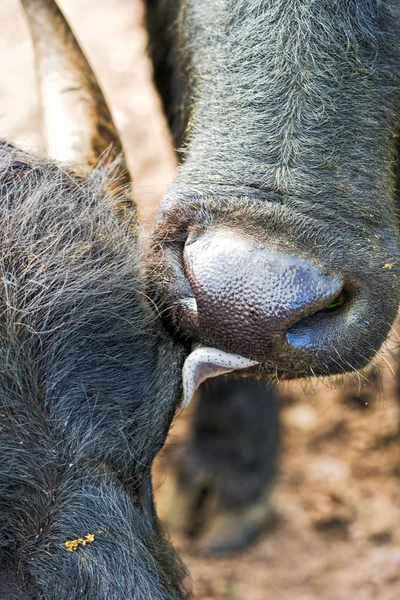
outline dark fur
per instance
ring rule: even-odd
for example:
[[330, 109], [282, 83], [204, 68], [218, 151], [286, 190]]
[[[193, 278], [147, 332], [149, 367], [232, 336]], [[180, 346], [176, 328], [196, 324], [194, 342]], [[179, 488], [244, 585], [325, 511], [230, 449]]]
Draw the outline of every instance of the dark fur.
[[[160, 600], [184, 598], [181, 588], [183, 569], [162, 534], [154, 512], [150, 482], [150, 466], [167, 433], [179, 396], [183, 350], [166, 334], [144, 300], [139, 272], [139, 252], [137, 240], [112, 216], [104, 189], [107, 173], [99, 168], [86, 179], [76, 178], [53, 164], [37, 160], [4, 143], [0, 147], [0, 353], [0, 598], [4, 600], [143, 599]], [[94, 541], [69, 553], [64, 542], [94, 534]]]

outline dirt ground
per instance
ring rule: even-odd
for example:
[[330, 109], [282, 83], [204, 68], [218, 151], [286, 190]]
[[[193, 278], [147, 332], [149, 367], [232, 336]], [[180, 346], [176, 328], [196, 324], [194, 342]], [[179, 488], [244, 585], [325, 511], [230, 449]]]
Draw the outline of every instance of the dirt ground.
[[[281, 455], [280, 476], [273, 495], [273, 505], [277, 515], [275, 526], [250, 550], [233, 559], [202, 559], [188, 554], [183, 539], [172, 537], [190, 571], [196, 598], [202, 600], [398, 600], [400, 596], [400, 461], [399, 410], [394, 397], [391, 370], [386, 366], [382, 393], [366, 404], [348, 401], [343, 385], [332, 382], [293, 384], [288, 389], [282, 386], [285, 396], [282, 408], [284, 439]], [[150, 84], [150, 66], [144, 55], [145, 37], [141, 22], [142, 15], [139, 0], [60, 0], [60, 4], [73, 24], [109, 98], [117, 124], [121, 132], [135, 180], [135, 193], [141, 208], [142, 219], [149, 224], [161, 193], [173, 178], [175, 164], [159, 102]], [[17, 0], [1, 0], [0, 8], [0, 135], [38, 153], [44, 153], [40, 127], [40, 112], [35, 86], [30, 40]], [[168, 445], [179, 445], [186, 434], [191, 408], [176, 421]], [[162, 515], [168, 488], [168, 476], [164, 461], [158, 464], [157, 479], [162, 482], [157, 491], [158, 503]]]

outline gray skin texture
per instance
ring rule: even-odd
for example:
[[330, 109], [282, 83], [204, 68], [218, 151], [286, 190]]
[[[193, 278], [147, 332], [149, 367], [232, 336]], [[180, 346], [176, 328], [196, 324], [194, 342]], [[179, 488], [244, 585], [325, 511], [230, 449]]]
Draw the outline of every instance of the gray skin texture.
[[[172, 416], [180, 397], [180, 379], [184, 355], [182, 346], [174, 341], [145, 302], [142, 291], [144, 284], [139, 272], [141, 254], [136, 235], [129, 232], [132, 218], [119, 222], [109, 207], [112, 201], [105, 190], [107, 179], [114, 177], [110, 169], [99, 168], [86, 178], [79, 178], [56, 165], [32, 157], [5, 143], [0, 143], [0, 502], [0, 600], [107, 600], [128, 599], [181, 600], [185, 597], [182, 587], [184, 570], [164, 536], [154, 511], [150, 475], [152, 461], [165, 440]], [[68, 553], [65, 542], [92, 534], [92, 541]], [[124, 196], [121, 190], [119, 217], [123, 217]]]
[[[155, 74], [182, 164], [176, 179], [163, 200], [154, 236], [153, 257], [160, 282], [151, 291], [164, 310], [168, 324], [189, 339], [194, 338], [234, 353], [247, 328], [246, 315], [232, 311], [232, 321], [210, 319], [211, 308], [198, 319], [207, 326], [197, 327], [185, 312], [189, 297], [195, 297], [199, 306], [208, 303], [193, 290], [203, 282], [189, 278], [186, 248], [206, 235], [215, 235], [217, 248], [219, 232], [227, 229], [240, 240], [245, 235], [271, 252], [299, 258], [329, 277], [341, 277], [346, 295], [345, 305], [329, 313], [306, 313], [273, 346], [267, 327], [258, 332], [257, 341], [265, 334], [265, 344], [242, 346], [239, 351], [247, 357], [262, 360], [261, 372], [287, 377], [343, 372], [363, 367], [381, 346], [396, 315], [399, 302], [398, 171], [399, 158], [398, 145], [400, 105], [400, 10], [397, 2], [370, 0], [347, 0], [327, 1], [293, 0], [147, 1], [148, 23]], [[221, 285], [220, 292], [224, 301], [232, 292], [232, 287]], [[231, 280], [241, 276], [231, 264]], [[214, 264], [207, 259], [211, 269], [220, 263], [217, 252]], [[225, 332], [236, 331], [233, 341]]]

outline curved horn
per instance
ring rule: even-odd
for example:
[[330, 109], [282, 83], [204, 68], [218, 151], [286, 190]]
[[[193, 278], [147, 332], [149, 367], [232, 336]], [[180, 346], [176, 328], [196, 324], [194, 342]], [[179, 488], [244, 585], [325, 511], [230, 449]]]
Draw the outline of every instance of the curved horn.
[[[54, 0], [21, 0], [31, 30], [35, 52], [40, 91], [43, 108], [45, 134], [47, 149], [51, 157], [61, 162], [68, 163], [78, 170], [95, 164], [103, 152], [110, 147], [113, 157], [124, 152], [109, 109], [92, 70], [87, 61], [69, 25]], [[119, 180], [119, 184], [129, 182], [128, 171], [124, 163], [125, 181]]]

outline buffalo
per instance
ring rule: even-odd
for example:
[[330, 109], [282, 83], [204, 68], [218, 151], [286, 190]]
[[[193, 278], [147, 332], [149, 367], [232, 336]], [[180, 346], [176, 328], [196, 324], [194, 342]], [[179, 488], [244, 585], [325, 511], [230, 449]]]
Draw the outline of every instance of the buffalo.
[[[136, 218], [125, 171], [121, 168], [120, 147], [111, 116], [92, 73], [71, 32], [53, 0], [26, 0], [22, 1], [32, 29], [45, 114], [48, 147], [52, 155], [66, 163], [40, 160], [3, 141], [0, 145], [0, 446], [0, 599], [5, 600], [141, 599], [183, 600], [184, 569], [163, 534], [154, 509], [150, 470], [155, 455], [163, 444], [181, 394], [181, 372], [185, 354], [183, 346], [166, 331], [147, 302]], [[87, 167], [112, 144], [96, 168]], [[65, 144], [61, 144], [55, 126], [62, 128]]]
[[[146, 0], [146, 19], [155, 82], [160, 94], [180, 164], [175, 181], [162, 199], [153, 237], [151, 267], [156, 274], [148, 291], [162, 312], [166, 327], [191, 350], [184, 374], [187, 401], [204, 378], [229, 371], [273, 381], [301, 377], [332, 375], [363, 369], [380, 348], [395, 318], [399, 303], [399, 258], [400, 4], [386, 0], [219, 0]], [[237, 384], [225, 376], [200, 387], [191, 440], [178, 459], [178, 489], [189, 510], [187, 528], [192, 527], [193, 511], [210, 494], [214, 494], [218, 507], [207, 526], [211, 533], [197, 544], [205, 552], [230, 552], [251, 540], [269, 515], [267, 496], [275, 473], [274, 460], [279, 436], [276, 391], [261, 384]]]

